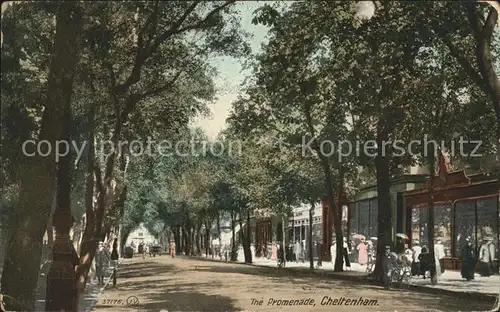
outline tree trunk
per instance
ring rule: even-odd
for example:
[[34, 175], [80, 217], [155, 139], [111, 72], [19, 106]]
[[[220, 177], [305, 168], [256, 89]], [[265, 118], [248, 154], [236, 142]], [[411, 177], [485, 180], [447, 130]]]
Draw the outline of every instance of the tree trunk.
[[[88, 128], [87, 145], [87, 165], [86, 180], [85, 203], [85, 216], [86, 222], [80, 247], [80, 264], [77, 275], [78, 289], [83, 290], [86, 285], [88, 274], [91, 268], [91, 264], [97, 248], [97, 237], [95, 237], [96, 218], [94, 210], [94, 193], [95, 183], [94, 172], [95, 168], [94, 131], [95, 105], [93, 101], [90, 105], [87, 117]], [[123, 245], [126, 242], [122, 242]]]
[[182, 250], [182, 245], [181, 232], [179, 227], [177, 225], [174, 230], [174, 235], [175, 251], [176, 254], [181, 254]]
[[201, 255], [202, 250], [200, 245], [201, 241], [201, 222], [198, 226], [198, 228], [196, 230], [196, 252], [198, 256]]
[[73, 79], [76, 68], [79, 50], [78, 46], [80, 37], [82, 23], [77, 2], [65, 2], [60, 4], [60, 9], [56, 16], [56, 30], [54, 48], [48, 76], [48, 89], [39, 140], [47, 140], [53, 148], [50, 154], [45, 157], [38, 155], [24, 158], [24, 168], [20, 178], [21, 191], [15, 212], [10, 240], [7, 248], [1, 283], [7, 310], [33, 311], [35, 302], [35, 291], [39, 274], [43, 236], [46, 228], [55, 189], [54, 182], [57, 174], [55, 161], [55, 142], [61, 138], [65, 109], [69, 106], [73, 89]]
[[[240, 238], [243, 246], [245, 263], [251, 263], [251, 252], [250, 245], [248, 241], [248, 237], [249, 236], [244, 233], [243, 222], [243, 214], [240, 210], [240, 216], [239, 220], [240, 228], [240, 234], [241, 232]], [[249, 227], [249, 224], [247, 224], [247, 227]]]
[[283, 259], [284, 265], [286, 265], [287, 259], [286, 257], [287, 253], [287, 240], [286, 238], [287, 228], [285, 224], [288, 224], [288, 219], [285, 213], [282, 216], [282, 241], [283, 255]]
[[431, 260], [430, 269], [431, 279], [431, 283], [436, 286], [437, 282], [437, 277], [435, 257], [434, 242], [434, 205], [433, 190], [435, 163], [435, 149], [430, 147], [427, 151], [427, 162], [428, 160], [430, 179], [428, 185], [428, 225], [427, 229], [428, 243], [428, 248]]
[[251, 210], [247, 209], [246, 220], [247, 218], [247, 233], [246, 237], [248, 249], [248, 260], [245, 256], [245, 262], [249, 264], [251, 264], [253, 260], [252, 258], [251, 245], [251, 230], [250, 215], [250, 211]]
[[53, 216], [55, 212], [57, 205], [57, 196], [54, 196], [53, 205], [52, 203], [51, 211], [48, 222], [47, 227], [47, 244], [52, 248], [54, 241], [53, 222]]
[[207, 220], [205, 223], [205, 249], [206, 257], [208, 257], [209, 253], [213, 251], [211, 235], [212, 220]]
[[189, 248], [189, 244], [188, 239], [189, 239], [187, 231], [189, 231], [183, 227], [182, 229], [183, 247], [182, 252], [184, 252], [186, 256], [187, 254], [188, 256]]
[[500, 138], [500, 80], [495, 71], [493, 56], [491, 50], [492, 38], [498, 19], [498, 12], [493, 8], [489, 8], [489, 13], [483, 25], [478, 18], [477, 11], [477, 3], [473, 2], [468, 4], [468, 15], [474, 35], [476, 43], [476, 48], [475, 50], [478, 67], [484, 84], [480, 85], [479, 87], [485, 90], [487, 94], [491, 99], [497, 119], [497, 134]]
[[385, 250], [385, 246], [391, 246], [392, 251], [394, 247], [392, 243], [392, 212], [390, 196], [390, 183], [389, 158], [385, 156], [386, 151], [382, 152], [383, 146], [383, 142], [388, 142], [388, 131], [386, 127], [382, 125], [378, 125], [381, 127], [377, 135], [377, 141], [378, 151], [375, 159], [377, 186], [378, 216], [377, 215], [378, 228], [376, 257], [376, 261], [374, 275], [377, 280], [382, 281], [384, 276], [383, 263], [384, 254]]
[[[336, 256], [334, 268], [334, 272], [343, 272], [343, 236], [341, 224], [341, 214], [340, 217], [336, 210], [335, 199], [334, 187], [335, 187], [332, 173], [328, 161], [325, 157], [321, 157], [321, 161], [325, 175], [325, 182], [327, 186], [329, 208], [332, 212], [333, 217], [336, 240]], [[325, 246], [324, 248], [329, 248], [329, 246]]]
[[231, 257], [231, 261], [237, 261], [237, 257], [236, 253], [237, 251], [236, 244], [236, 240], [235, 225], [236, 227], [235, 213], [233, 212], [231, 212], [231, 218], [232, 236], [232, 240]]
[[221, 257], [222, 255], [222, 242], [221, 233], [220, 220], [221, 216], [220, 215], [220, 211], [217, 216], [217, 232], [219, 244], [219, 255], [217, 256]]
[[196, 255], [195, 250], [195, 246], [196, 242], [195, 237], [195, 229], [194, 227], [190, 229], [190, 245], [191, 249], [190, 250], [190, 255]]
[[311, 202], [311, 206], [309, 210], [309, 234], [308, 241], [309, 255], [310, 269], [314, 269], [313, 246], [312, 237], [313, 230], [312, 232], [313, 220], [313, 214], [315, 206], [315, 204]]

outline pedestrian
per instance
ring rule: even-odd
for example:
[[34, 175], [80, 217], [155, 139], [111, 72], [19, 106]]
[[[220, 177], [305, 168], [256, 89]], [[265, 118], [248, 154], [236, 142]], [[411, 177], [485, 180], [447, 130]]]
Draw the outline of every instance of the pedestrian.
[[494, 268], [495, 248], [494, 244], [493, 246], [492, 238], [488, 237], [487, 237], [484, 242], [481, 246], [479, 253], [479, 258], [481, 266], [481, 276], [487, 277], [491, 276]]
[[462, 278], [464, 278], [469, 281], [474, 279], [474, 271], [476, 262], [474, 253], [474, 249], [472, 245], [472, 240], [470, 236], [465, 239], [465, 241], [461, 251], [461, 274]]
[[333, 241], [330, 247], [330, 251], [332, 266], [335, 266], [336, 252], [336, 243], [334, 238]]
[[439, 257], [438, 258], [438, 254], [435, 253], [434, 256], [434, 262], [436, 273], [436, 277], [439, 277], [442, 273], [442, 269]]
[[116, 261], [119, 259], [118, 250], [117, 251], [118, 245], [118, 241], [116, 237], [113, 242], [112, 248], [111, 259], [111, 260]]
[[172, 258], [175, 258], [176, 248], [175, 249], [176, 245], [175, 247], [175, 241], [172, 240], [170, 243], [170, 254]]
[[346, 267], [346, 271], [351, 271], [351, 267], [349, 258], [349, 254], [351, 253], [347, 242], [347, 238], [345, 236], [343, 239], [343, 254], [344, 260]]
[[384, 286], [388, 289], [390, 289], [392, 281], [392, 274], [391, 270], [392, 268], [393, 258], [391, 254], [390, 246], [385, 246], [384, 256], [382, 260], [383, 276], [383, 280]]
[[416, 276], [421, 275], [420, 261], [419, 257], [422, 251], [422, 247], [420, 247], [419, 242], [415, 240], [411, 249], [413, 253], [412, 255], [412, 259], [411, 272], [412, 276]]
[[98, 283], [101, 285], [105, 284], [104, 283], [104, 278], [106, 270], [109, 265], [110, 257], [109, 253], [104, 246], [104, 242], [100, 242], [98, 252], [97, 250], [95, 258], [96, 266], [96, 274], [98, 279]]
[[430, 258], [430, 254], [426, 246], [423, 246], [421, 252], [421, 253], [418, 258], [420, 262], [420, 276], [421, 274], [425, 280], [426, 276], [426, 275], [429, 270], [430, 272], [430, 267], [432, 259]]
[[437, 240], [437, 241], [434, 247], [435, 256], [437, 257], [439, 264], [440, 269], [440, 273], [445, 273], [444, 262], [445, 255], [444, 246], [441, 240]]
[[299, 241], [297, 240], [294, 246], [294, 252], [295, 258], [295, 262], [298, 262], [300, 260], [301, 254], [301, 245]]
[[317, 244], [316, 242], [316, 255], [318, 260], [317, 261], [317, 265], [318, 267], [322, 267], [322, 245], [319, 241]]
[[284, 244], [278, 243], [277, 247], [278, 259], [278, 266], [285, 266], [285, 249]]
[[367, 264], [368, 260], [367, 246], [365, 242], [365, 239], [362, 238], [360, 243], [359, 243], [357, 247], [358, 255], [358, 262], [360, 265], [364, 265]]

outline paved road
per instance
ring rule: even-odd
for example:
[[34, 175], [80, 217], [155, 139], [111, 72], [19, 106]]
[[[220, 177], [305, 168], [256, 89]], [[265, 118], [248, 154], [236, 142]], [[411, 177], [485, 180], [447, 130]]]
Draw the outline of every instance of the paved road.
[[492, 309], [491, 303], [475, 303], [465, 300], [399, 290], [386, 290], [380, 287], [333, 280], [325, 280], [318, 278], [290, 276], [274, 268], [262, 268], [240, 265], [159, 256], [154, 258], [137, 258], [124, 260], [120, 268], [117, 288], [107, 288], [99, 297], [98, 304], [93, 311], [263, 311], [419, 311], [483, 311]]

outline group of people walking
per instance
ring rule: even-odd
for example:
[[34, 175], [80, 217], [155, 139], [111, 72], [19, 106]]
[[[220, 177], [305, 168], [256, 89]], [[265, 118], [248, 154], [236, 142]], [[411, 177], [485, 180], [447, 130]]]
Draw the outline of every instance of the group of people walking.
[[467, 237], [461, 251], [461, 276], [467, 280], [473, 280], [477, 259], [480, 263], [480, 274], [484, 277], [488, 277], [492, 275], [494, 271], [498, 271], [498, 267], [495, 264], [495, 254], [496, 249], [492, 238], [487, 237], [482, 244], [477, 253], [478, 256], [476, 258], [476, 252], [471, 237]]
[[426, 246], [420, 246], [419, 241], [414, 241], [411, 249], [407, 248], [405, 252], [406, 257], [410, 260], [411, 266], [411, 272], [412, 276], [422, 276], [424, 279], [429, 276], [428, 274], [431, 270], [431, 266], [434, 264], [436, 268], [436, 273], [438, 277], [445, 272], [444, 264], [444, 260], [445, 256], [444, 246], [440, 240], [437, 240], [434, 245], [434, 259], [432, 259], [429, 248]]

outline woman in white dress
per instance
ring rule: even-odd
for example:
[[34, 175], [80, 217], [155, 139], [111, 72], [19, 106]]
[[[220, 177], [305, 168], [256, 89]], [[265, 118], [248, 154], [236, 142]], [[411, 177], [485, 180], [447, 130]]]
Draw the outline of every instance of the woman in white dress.
[[442, 273], [440, 264], [439, 259], [439, 254], [438, 256], [435, 252], [435, 260], [436, 272], [436, 276], [439, 277], [440, 277]]
[[331, 257], [332, 266], [335, 266], [336, 252], [336, 243], [334, 240], [330, 247], [330, 251]]

